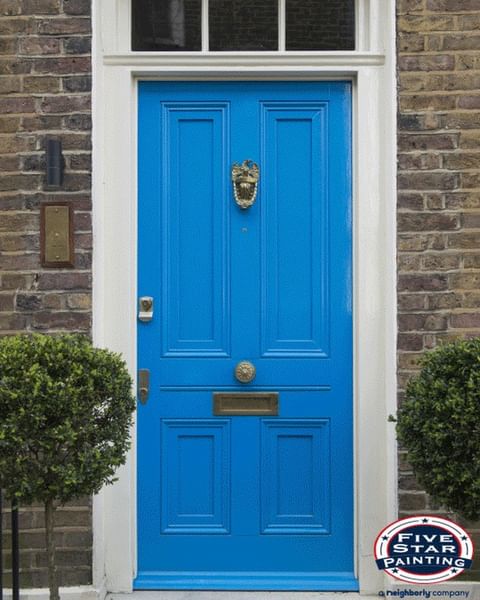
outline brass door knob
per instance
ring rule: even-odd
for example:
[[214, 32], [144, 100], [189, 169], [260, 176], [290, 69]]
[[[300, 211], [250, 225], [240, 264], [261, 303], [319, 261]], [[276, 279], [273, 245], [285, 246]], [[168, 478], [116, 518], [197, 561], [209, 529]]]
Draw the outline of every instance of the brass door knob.
[[256, 375], [256, 371], [255, 367], [251, 362], [247, 361], [241, 361], [236, 365], [234, 373], [237, 380], [241, 383], [250, 383], [254, 379]]

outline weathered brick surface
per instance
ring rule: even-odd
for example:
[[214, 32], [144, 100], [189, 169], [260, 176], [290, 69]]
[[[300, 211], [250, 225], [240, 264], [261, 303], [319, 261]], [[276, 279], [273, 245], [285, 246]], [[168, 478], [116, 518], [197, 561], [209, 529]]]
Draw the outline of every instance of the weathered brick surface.
[[[418, 368], [418, 361], [423, 352], [451, 339], [479, 335], [480, 277], [480, 71], [479, 0], [397, 0], [398, 83], [399, 87], [398, 176], [398, 371], [400, 403], [408, 379]], [[404, 454], [401, 450], [399, 474], [399, 506], [401, 516], [422, 511], [441, 511], [418, 486]], [[478, 558], [474, 570], [465, 573], [464, 578], [479, 579], [480, 562]], [[478, 538], [480, 530], [479, 524], [469, 523], [467, 528]]]
[[[91, 70], [90, 47], [91, 43], [90, 0], [0, 0], [0, 334], [22, 331], [91, 331], [91, 258], [92, 248], [90, 178], [91, 162], [91, 119], [90, 110]], [[91, 583], [91, 505], [90, 500], [76, 503], [58, 512], [56, 533], [59, 549], [60, 580], [63, 585]], [[75, 209], [75, 268], [61, 270], [41, 269], [39, 253], [39, 207], [41, 202], [69, 201]], [[45, 586], [47, 582], [44, 551], [43, 514], [41, 507], [21, 508], [21, 585], [26, 586]], [[44, 145], [48, 134], [63, 140], [65, 159], [65, 184], [59, 192], [46, 191]], [[4, 526], [9, 524], [8, 514], [4, 514]], [[10, 569], [10, 557], [7, 552], [6, 565]]]

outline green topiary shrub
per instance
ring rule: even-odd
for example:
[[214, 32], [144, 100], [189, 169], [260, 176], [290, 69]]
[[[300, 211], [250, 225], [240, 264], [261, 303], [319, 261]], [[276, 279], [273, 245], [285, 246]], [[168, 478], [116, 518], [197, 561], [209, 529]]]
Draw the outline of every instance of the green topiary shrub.
[[397, 437], [408, 451], [408, 459], [419, 481], [428, 493], [444, 506], [473, 520], [480, 518], [480, 338], [459, 341], [442, 346], [425, 355], [421, 363], [421, 372], [409, 381], [406, 392], [406, 397], [397, 415]]
[[55, 506], [78, 497], [98, 492], [103, 485], [114, 482], [116, 469], [124, 463], [129, 444], [129, 434], [135, 402], [132, 392], [132, 382], [124, 363], [118, 355], [106, 350], [94, 348], [86, 337], [75, 335], [50, 336], [45, 335], [20, 335], [0, 339], [0, 484], [10, 498], [27, 503], [38, 501], [45, 504], [46, 540], [51, 600], [58, 600], [58, 587], [55, 565], [55, 551], [53, 534]]

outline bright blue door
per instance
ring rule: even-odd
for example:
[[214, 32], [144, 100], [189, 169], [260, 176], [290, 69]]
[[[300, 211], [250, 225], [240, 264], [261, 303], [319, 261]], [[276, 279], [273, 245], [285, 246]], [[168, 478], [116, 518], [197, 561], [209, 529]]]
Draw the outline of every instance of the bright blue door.
[[[351, 87], [349, 82], [146, 82], [139, 84], [139, 296], [154, 297], [153, 319], [138, 326], [138, 367], [151, 371], [148, 403], [138, 405], [138, 574], [135, 589], [282, 589], [355, 590], [353, 543], [351, 192]], [[231, 416], [213, 413], [213, 392], [278, 392], [278, 414], [267, 416]], [[231, 179], [231, 164], [249, 159], [260, 165], [258, 196], [252, 207], [243, 210], [235, 204]], [[245, 359], [256, 366], [256, 379], [243, 385], [234, 376], [235, 365]]]

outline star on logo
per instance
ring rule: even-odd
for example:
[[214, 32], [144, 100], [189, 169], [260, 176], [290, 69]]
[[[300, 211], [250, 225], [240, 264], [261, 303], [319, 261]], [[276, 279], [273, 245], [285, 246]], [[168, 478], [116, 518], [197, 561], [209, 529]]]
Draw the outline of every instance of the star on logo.
[[386, 535], [385, 534], [382, 538], [382, 540], [386, 540], [385, 541], [389, 539], [390, 538]]
[[465, 536], [462, 536], [461, 540], [463, 541], [467, 541], [469, 539]]
[[457, 573], [457, 570], [453, 568], [451, 569], [451, 573]]
[[398, 573], [398, 569], [396, 568], [392, 570], [392, 573]]
[[422, 519], [422, 523], [428, 523], [429, 520], [427, 518], [423, 518], [425, 519]]

